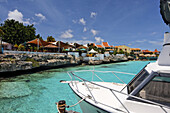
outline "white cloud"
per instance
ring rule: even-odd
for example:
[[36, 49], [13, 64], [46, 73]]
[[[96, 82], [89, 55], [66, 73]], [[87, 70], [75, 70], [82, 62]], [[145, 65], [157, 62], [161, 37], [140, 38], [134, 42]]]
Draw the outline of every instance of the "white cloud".
[[93, 43], [93, 41], [87, 40], [77, 40], [74, 42], [78, 42], [76, 43], [82, 44]]
[[8, 16], [9, 17], [6, 19], [11, 19], [9, 20], [13, 19], [22, 23], [26, 24], [30, 24], [30, 19], [25, 19], [25, 20], [24, 22], [23, 14], [16, 9], [13, 11], [9, 11]]
[[86, 40], [88, 38], [86, 37], [82, 37], [82, 39]]
[[149, 34], [152, 36], [154, 36], [158, 34], [157, 32], [153, 32]]
[[42, 20], [45, 20], [47, 18], [45, 16], [40, 13], [34, 15], [38, 17]]
[[86, 20], [85, 22], [84, 18], [82, 18], [79, 20], [79, 24], [80, 23], [84, 25], [86, 25]]
[[104, 41], [105, 40], [100, 37], [95, 37], [96, 43], [100, 43]]
[[62, 38], [66, 38], [66, 39], [74, 37], [73, 36], [72, 32], [74, 32], [70, 29], [68, 29], [68, 30], [62, 33], [60, 37]]
[[90, 43], [95, 43], [93, 41], [89, 40], [78, 40], [74, 39], [70, 40], [64, 40], [66, 39], [62, 40], [64, 42], [75, 43], [75, 42], [80, 44], [84, 44], [82, 45]]
[[90, 17], [93, 18], [97, 16], [97, 13], [95, 12], [91, 12], [91, 13]]
[[130, 46], [133, 44], [128, 44]]
[[158, 45], [163, 45], [163, 41], [147, 41], [151, 44]]
[[77, 23], [77, 21], [76, 20], [72, 20], [73, 23]]
[[91, 29], [91, 31], [94, 36], [97, 35], [98, 31], [93, 29]]
[[142, 40], [137, 40], [134, 42], [141, 43], [148, 41], [144, 39]]
[[86, 32], [87, 30], [86, 26], [85, 28], [84, 26], [83, 32]]
[[93, 43], [93, 41], [89, 40], [74, 40], [71, 42], [75, 42], [81, 44]]

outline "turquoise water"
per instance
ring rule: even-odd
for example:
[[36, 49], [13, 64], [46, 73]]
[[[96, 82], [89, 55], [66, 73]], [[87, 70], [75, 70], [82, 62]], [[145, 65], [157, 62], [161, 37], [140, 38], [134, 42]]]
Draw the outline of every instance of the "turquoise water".
[[[0, 113], [57, 113], [55, 102], [59, 102], [57, 101], [65, 99], [68, 105], [72, 105], [76, 103], [77, 101], [75, 98], [73, 93], [69, 87], [68, 84], [62, 84], [58, 81], [63, 80], [70, 80], [70, 79], [66, 72], [68, 71], [81, 70], [88, 70], [93, 69], [94, 66], [78, 66], [74, 67], [68, 68], [53, 69], [36, 73], [32, 74], [27, 74], [16, 77], [5, 79], [1, 81], [0, 88]], [[128, 61], [130, 62], [126, 62], [110, 64], [99, 65], [95, 66], [95, 70], [106, 71], [119, 71], [137, 74], [149, 61]], [[102, 74], [97, 73], [97, 75], [101, 77], [104, 81], [121, 82], [112, 75], [110, 74]], [[125, 81], [127, 83], [135, 76], [129, 75], [118, 74], [119, 77]], [[84, 73], [79, 73], [81, 77], [91, 80], [92, 76], [90, 74]], [[74, 110], [80, 112], [81, 112], [79, 105], [71, 108], [69, 109]], [[17, 95], [18, 92], [18, 97]], [[13, 94], [12, 96], [10, 95]], [[7, 97], [5, 96], [8, 95]]]

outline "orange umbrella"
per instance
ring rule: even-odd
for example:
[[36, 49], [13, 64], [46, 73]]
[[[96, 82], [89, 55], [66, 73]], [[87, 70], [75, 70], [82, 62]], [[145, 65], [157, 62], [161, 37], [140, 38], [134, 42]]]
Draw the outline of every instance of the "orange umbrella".
[[27, 44], [33, 44], [41, 46], [45, 46], [49, 44], [48, 42], [44, 41], [41, 39], [37, 39], [39, 38], [35, 39], [31, 41], [27, 42]]
[[47, 45], [43, 48], [59, 48], [57, 46], [50, 44], [48, 45]]

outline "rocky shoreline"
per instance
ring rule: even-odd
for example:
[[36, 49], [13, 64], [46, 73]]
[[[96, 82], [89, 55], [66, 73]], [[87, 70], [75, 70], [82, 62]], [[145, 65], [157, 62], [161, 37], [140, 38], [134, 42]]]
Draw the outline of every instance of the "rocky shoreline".
[[55, 55], [45, 54], [15, 54], [5, 53], [0, 55], [0, 72], [7, 72], [21, 70], [26, 70], [35, 68], [40, 67], [56, 66], [74, 64], [78, 64], [80, 63], [80, 59], [76, 59], [76, 58], [70, 55], [61, 55], [53, 54]]
[[7, 53], [3, 54], [0, 54], [0, 72], [1, 76], [5, 73], [24, 73], [24, 71], [29, 71], [34, 72], [39, 70], [43, 70], [45, 69], [69, 66], [79, 65], [83, 64], [84, 65], [96, 65], [109, 63], [125, 61], [128, 61], [128, 58], [126, 57], [111, 56], [107, 57], [103, 60], [97, 60], [95, 61], [91, 60], [87, 62], [84, 62], [82, 57], [77, 58], [71, 55], [67, 55], [51, 54], [18, 54]]

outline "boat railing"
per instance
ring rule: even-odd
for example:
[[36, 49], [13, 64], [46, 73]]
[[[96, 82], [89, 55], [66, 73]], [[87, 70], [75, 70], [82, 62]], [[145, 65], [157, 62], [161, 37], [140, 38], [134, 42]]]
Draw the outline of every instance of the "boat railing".
[[[123, 90], [118, 91], [118, 90], [113, 89], [99, 84], [97, 84], [94, 82], [92, 82], [94, 76], [92, 76], [92, 81], [89, 81], [80, 77], [73, 72], [91, 72], [94, 74], [92, 75], [94, 75], [99, 79], [103, 82], [105, 81], [99, 77], [95, 72], [107, 73], [111, 73], [124, 84], [126, 83], [118, 77], [115, 73], [118, 73], [131, 75], [135, 75], [135, 74], [123, 72], [113, 71], [105, 71], [89, 70], [80, 70], [78, 71], [71, 71], [67, 72], [71, 80], [71, 84], [77, 91], [78, 92], [85, 96], [88, 96], [83, 94], [79, 91], [77, 84], [78, 83], [76, 79], [76, 78], [84, 83], [90, 94], [90, 97], [91, 95], [93, 101], [97, 104], [99, 103], [105, 106], [115, 109], [116, 109], [118, 108], [114, 108], [108, 105], [106, 105], [97, 101], [94, 96], [89, 87], [87, 84], [88, 83], [89, 83], [96, 86], [109, 90], [113, 95], [119, 102], [126, 111], [126, 112], [130, 113], [126, 106], [123, 103], [120, 99], [115, 93], [117, 93], [127, 96], [127, 98], [131, 98], [144, 102], [148, 103], [153, 104], [159, 107], [165, 112], [167, 111], [163, 108], [167, 108], [170, 109], [170, 107], [165, 105], [160, 104], [152, 101], [141, 98], [130, 94], [124, 93]], [[127, 86], [128, 85], [124, 86], [127, 87]], [[124, 87], [123, 89], [125, 89]]]

